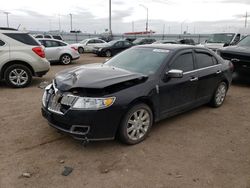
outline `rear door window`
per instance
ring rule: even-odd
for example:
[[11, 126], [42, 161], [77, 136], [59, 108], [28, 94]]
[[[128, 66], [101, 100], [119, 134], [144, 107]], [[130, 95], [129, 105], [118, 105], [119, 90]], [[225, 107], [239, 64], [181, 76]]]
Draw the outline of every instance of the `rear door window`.
[[197, 66], [198, 69], [203, 68], [210, 67], [208, 66], [213, 66], [214, 64], [214, 62], [212, 58], [212, 55], [210, 55], [206, 53], [195, 53], [196, 60]]
[[47, 48], [54, 47], [59, 47], [60, 45], [60, 43], [56, 41], [48, 40], [46, 40], [45, 43], [45, 47], [49, 47]]
[[194, 65], [193, 56], [191, 52], [187, 52], [189, 53], [185, 53], [178, 56], [170, 66], [170, 69], [174, 69], [181, 70], [184, 72], [186, 72], [194, 70]]
[[5, 45], [5, 41], [4, 43], [1, 39], [0, 42], [0, 46], [4, 46]]
[[28, 34], [26, 33], [2, 33], [5, 35], [11, 38], [27, 45], [30, 45], [35, 46], [40, 45], [35, 39]]
[[56, 42], [59, 43], [60, 46], [67, 46], [67, 44], [62, 42]]

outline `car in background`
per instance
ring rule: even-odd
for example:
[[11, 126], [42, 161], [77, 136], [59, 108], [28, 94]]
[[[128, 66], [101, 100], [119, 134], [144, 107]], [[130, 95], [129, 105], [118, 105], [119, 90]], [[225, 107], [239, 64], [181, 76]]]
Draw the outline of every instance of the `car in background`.
[[139, 38], [133, 41], [133, 45], [137, 45], [150, 44], [154, 43], [156, 40], [152, 38]]
[[180, 39], [178, 40], [160, 40], [153, 43], [156, 44], [184, 44], [191, 45], [195, 45], [195, 43], [193, 39]]
[[77, 47], [79, 53], [81, 54], [85, 52], [93, 52], [94, 46], [98, 44], [103, 44], [107, 42], [101, 39], [96, 38], [92, 38], [90, 39], [86, 39], [82, 41], [79, 43], [72, 44]]
[[113, 139], [117, 136], [123, 142], [127, 144], [136, 144], [144, 140], [149, 133], [153, 123], [174, 115], [176, 115], [194, 108], [208, 103], [214, 107], [218, 107], [222, 105], [232, 80], [232, 74], [229, 61], [225, 61], [217, 55], [208, 49], [187, 45], [145, 45], [133, 47], [112, 58], [103, 64], [92, 64], [75, 67], [58, 73], [52, 83], [46, 87], [42, 100], [42, 114], [47, 119], [50, 126], [79, 140], [88, 141]]
[[67, 65], [71, 63], [74, 60], [76, 60], [80, 58], [80, 54], [78, 52], [77, 47], [70, 45], [67, 43], [59, 40], [53, 39], [38, 39], [38, 40], [45, 48], [45, 55], [48, 60], [52, 63], [55, 62], [59, 62], [63, 64], [63, 65]]
[[42, 34], [38, 34], [33, 36], [38, 39], [43, 38], [53, 39], [62, 40], [63, 42], [63, 39], [61, 35], [52, 35], [48, 34], [44, 35]]
[[28, 33], [6, 28], [0, 28], [0, 80], [4, 80], [9, 86], [17, 88], [23, 88], [27, 86], [31, 83], [33, 77], [41, 77], [46, 74], [49, 70], [50, 64], [45, 57], [44, 48], [30, 35]]
[[226, 60], [230, 60], [233, 63], [234, 67], [234, 71], [250, 71], [250, 36], [247, 36], [244, 38], [234, 46], [230, 46], [222, 48], [217, 50], [217, 52], [222, 58]]
[[237, 44], [240, 40], [242, 36], [240, 33], [215, 33], [210, 36], [209, 39], [206, 40], [204, 44], [200, 44], [198, 45], [203, 46], [212, 50], [215, 51], [218, 49], [223, 47]]
[[130, 42], [126, 40], [115, 40], [108, 42], [108, 43], [96, 45], [94, 48], [93, 53], [94, 53], [99, 56], [103, 56], [110, 57], [115, 55], [121, 52], [126, 49], [127, 49], [134, 45]]

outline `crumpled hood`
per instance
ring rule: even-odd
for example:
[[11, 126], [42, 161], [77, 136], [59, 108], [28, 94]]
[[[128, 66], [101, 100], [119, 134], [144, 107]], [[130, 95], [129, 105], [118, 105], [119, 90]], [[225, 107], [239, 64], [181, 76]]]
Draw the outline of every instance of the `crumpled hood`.
[[81, 88], [98, 89], [102, 89], [109, 86], [136, 79], [142, 79], [146, 77], [145, 75], [128, 71], [103, 64], [92, 64], [80, 66], [65, 70], [56, 74], [55, 80], [56, 88], [62, 91], [67, 91], [74, 88]]
[[244, 46], [245, 47], [239, 46], [227, 46], [229, 47], [225, 47], [221, 49], [221, 51], [232, 52], [236, 54], [242, 54], [250, 56], [250, 47]]

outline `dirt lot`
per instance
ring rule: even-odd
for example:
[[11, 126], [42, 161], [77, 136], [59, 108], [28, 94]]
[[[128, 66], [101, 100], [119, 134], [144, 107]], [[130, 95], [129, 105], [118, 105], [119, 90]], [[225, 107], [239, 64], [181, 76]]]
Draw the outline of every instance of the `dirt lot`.
[[[150, 135], [143, 143], [133, 146], [124, 146], [117, 141], [99, 142], [91, 143], [85, 148], [77, 141], [69, 137], [61, 135], [57, 131], [50, 127], [40, 113], [42, 90], [38, 88], [39, 83], [45, 80], [50, 81], [57, 72], [63, 69], [81, 64], [96, 62], [101, 62], [105, 59], [89, 54], [84, 54], [79, 61], [69, 66], [53, 65], [50, 72], [43, 78], [35, 79], [31, 87], [24, 89], [9, 89], [1, 82], [0, 87], [0, 182], [0, 188], [17, 187], [92, 187], [188, 187], [192, 188], [203, 187], [250, 188], [250, 182], [250, 83], [246, 83], [247, 78], [239, 78], [231, 87], [224, 105], [220, 108], [216, 109], [204, 106], [187, 113], [162, 121], [154, 126]], [[61, 176], [64, 166], [74, 167], [73, 172], [68, 176]], [[24, 171], [33, 174], [29, 179], [21, 176]]]

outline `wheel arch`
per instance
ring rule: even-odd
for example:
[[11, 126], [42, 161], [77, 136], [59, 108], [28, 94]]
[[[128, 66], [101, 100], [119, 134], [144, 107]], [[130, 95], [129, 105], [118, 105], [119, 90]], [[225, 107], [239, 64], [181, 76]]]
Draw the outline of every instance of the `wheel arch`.
[[142, 104], [141, 103], [145, 104], [151, 109], [153, 116], [153, 122], [155, 122], [156, 114], [155, 108], [152, 101], [149, 97], [143, 96], [141, 97], [139, 97], [135, 99], [128, 104], [126, 109], [125, 109], [124, 113], [121, 118], [118, 126], [115, 133], [115, 137], [117, 137], [121, 124], [127, 112], [134, 106], [138, 104]]
[[71, 59], [73, 58], [71, 54], [66, 52], [64, 54], [63, 52], [60, 56], [60, 61], [63, 55], [68, 55], [72, 58]]
[[32, 66], [28, 63], [24, 61], [18, 60], [12, 60], [14, 61], [10, 61], [4, 64], [0, 72], [0, 78], [2, 79], [4, 78], [4, 74], [7, 68], [12, 65], [16, 64], [17, 65], [23, 65], [30, 69], [30, 70], [32, 74], [33, 77], [35, 74], [35, 72]]

